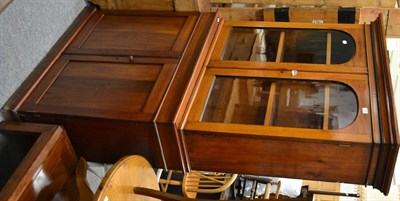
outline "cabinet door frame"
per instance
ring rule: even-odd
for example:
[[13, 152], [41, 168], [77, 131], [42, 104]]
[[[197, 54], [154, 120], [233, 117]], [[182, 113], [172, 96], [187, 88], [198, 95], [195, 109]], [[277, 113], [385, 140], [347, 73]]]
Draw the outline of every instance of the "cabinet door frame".
[[[292, 138], [314, 140], [338, 141], [345, 142], [370, 143], [372, 140], [372, 134], [369, 124], [371, 120], [370, 114], [362, 114], [362, 108], [366, 106], [370, 112], [369, 99], [369, 95], [366, 89], [368, 84], [366, 75], [358, 74], [348, 74], [345, 78], [340, 74], [299, 71], [297, 76], [293, 78], [290, 71], [264, 70], [237, 69], [219, 68], [208, 68], [202, 80], [188, 116], [184, 129], [189, 130], [201, 131], [215, 133], [224, 133], [253, 136], [262, 136]], [[258, 125], [232, 124], [209, 122], [204, 122], [200, 121], [204, 109], [214, 80], [215, 76], [226, 76], [249, 77], [265, 78], [307, 80], [318, 81], [333, 81], [343, 83], [351, 87], [354, 91], [358, 100], [358, 110], [357, 115], [353, 123], [343, 129], [333, 130], [326, 130], [302, 128], [296, 128], [272, 126]]]

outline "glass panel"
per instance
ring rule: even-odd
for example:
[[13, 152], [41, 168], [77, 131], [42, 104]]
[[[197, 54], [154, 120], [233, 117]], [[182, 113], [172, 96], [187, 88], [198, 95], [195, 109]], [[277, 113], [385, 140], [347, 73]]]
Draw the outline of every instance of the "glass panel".
[[330, 30], [300, 29], [283, 29], [251, 28], [233, 27], [229, 37], [225, 52], [222, 59], [227, 60], [275, 62], [278, 53], [280, 36], [281, 32], [284, 32], [284, 41], [282, 55], [282, 62], [310, 63], [323, 64], [327, 64], [327, 53], [328, 33], [331, 33], [330, 57], [330, 64], [339, 64], [347, 62], [355, 55], [355, 43], [352, 37], [348, 34], [342, 31]]
[[329, 129], [339, 129], [344, 128], [351, 124], [355, 119], [357, 115], [357, 110], [358, 106], [357, 99], [355, 94], [350, 87], [340, 84], [330, 84], [329, 107]]
[[269, 29], [253, 28], [244, 28], [234, 27], [231, 32], [223, 58], [223, 60], [255, 61], [264, 61], [275, 62], [276, 58], [280, 34], [280, 30]]
[[331, 64], [340, 64], [344, 63], [348, 61], [354, 56], [355, 52], [355, 43], [352, 37], [348, 34], [343, 32], [337, 31], [331, 31], [332, 35]]
[[325, 85], [319, 82], [301, 81], [282, 80], [277, 82], [276, 87], [275, 102], [271, 121], [273, 126], [304, 128], [322, 129], [324, 113], [324, 97]]
[[[272, 116], [269, 125], [274, 126], [321, 129], [339, 129], [344, 128], [351, 124], [356, 119], [358, 105], [356, 96], [353, 90], [346, 85], [333, 82], [307, 81], [280, 80], [276, 82], [276, 90], [274, 104], [272, 111]], [[324, 94], [329, 90], [328, 97]]]
[[285, 35], [283, 57], [283, 62], [309, 63], [313, 63], [324, 64], [326, 63], [327, 37], [327, 31], [323, 30], [307, 30], [293, 29], [289, 29], [285, 31]]
[[245, 124], [264, 125], [264, 122], [270, 87], [272, 82], [266, 79], [252, 78], [221, 77], [217, 76], [215, 80], [205, 107], [201, 121], [212, 122], [234, 123]]
[[290, 80], [258, 78], [217, 76], [214, 81], [202, 116], [200, 121], [211, 122], [229, 123], [276, 126], [299, 128], [324, 129], [324, 130], [345, 128], [353, 122], [357, 116], [358, 108], [357, 98], [353, 90], [347, 85], [340, 83], [324, 81]]

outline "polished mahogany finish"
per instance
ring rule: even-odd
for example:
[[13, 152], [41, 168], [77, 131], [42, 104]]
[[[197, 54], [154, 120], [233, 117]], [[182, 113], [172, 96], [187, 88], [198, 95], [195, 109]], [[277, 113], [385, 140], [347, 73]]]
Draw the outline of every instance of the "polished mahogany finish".
[[203, 64], [218, 24], [216, 13], [145, 11], [102, 11], [88, 6], [77, 19], [56, 46], [2, 109], [7, 118], [25, 121], [58, 124], [64, 126], [78, 155], [92, 161], [113, 163], [125, 155], [137, 154], [146, 157], [154, 167], [161, 167], [188, 170], [184, 141], [178, 131], [178, 127], [189, 98], [186, 94], [193, 89], [192, 82], [197, 79], [199, 66]]
[[193, 169], [335, 181], [371, 185], [388, 194], [398, 149], [400, 144], [382, 28], [380, 21], [367, 25], [341, 24], [280, 23], [234, 21], [223, 22], [218, 13], [118, 11], [102, 11], [88, 6], [82, 13], [56, 46], [1, 110], [7, 118], [25, 121], [59, 124], [64, 126], [78, 155], [90, 160], [102, 162], [114, 162], [126, 155], [136, 154], [144, 156], [153, 166], [186, 171]]
[[[26, 136], [35, 136], [37, 139], [5, 185], [0, 192], [0, 200], [50, 200], [55, 197], [61, 200], [66, 200], [74, 198], [70, 193], [73, 186], [71, 179], [74, 178], [76, 165], [78, 161], [74, 151], [65, 131], [61, 126], [44, 124], [21, 123], [11, 122], [2, 122], [0, 125], [0, 133], [7, 133], [11, 135]], [[4, 165], [5, 161], [2, 161], [2, 166]]]

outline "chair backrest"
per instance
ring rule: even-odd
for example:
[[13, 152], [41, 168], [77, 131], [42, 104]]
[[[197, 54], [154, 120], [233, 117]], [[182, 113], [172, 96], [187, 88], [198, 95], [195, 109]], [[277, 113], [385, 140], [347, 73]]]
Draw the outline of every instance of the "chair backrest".
[[169, 186], [171, 185], [176, 186], [180, 186], [182, 185], [182, 181], [172, 180], [172, 177], [173, 173], [177, 173], [181, 174], [181, 171], [168, 170], [167, 177], [164, 179], [160, 178], [159, 181], [159, 182], [161, 189], [162, 192], [167, 192]]
[[231, 174], [211, 172], [197, 171], [191, 171], [185, 175], [182, 184], [182, 190], [184, 195], [189, 198], [196, 198], [197, 193], [218, 193], [223, 191], [230, 187], [232, 183], [236, 180], [238, 174]]

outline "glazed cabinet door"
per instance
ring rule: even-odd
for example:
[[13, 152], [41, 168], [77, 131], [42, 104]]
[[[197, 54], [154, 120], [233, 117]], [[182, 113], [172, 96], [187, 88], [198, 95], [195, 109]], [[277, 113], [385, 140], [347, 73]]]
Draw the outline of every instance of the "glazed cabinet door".
[[66, 51], [69, 54], [113, 55], [146, 56], [171, 57], [179, 57], [182, 53], [188, 41], [199, 15], [193, 13], [151, 12], [143, 12], [139, 11], [119, 13], [110, 13], [98, 11], [89, 19], [85, 26], [78, 34]]
[[295, 78], [292, 71], [233, 69], [209, 68], [206, 72], [201, 83], [186, 124], [185, 129], [218, 132], [259, 135], [261, 136], [292, 137], [307, 139], [335, 140], [347, 142], [361, 142], [366, 143], [371, 142], [371, 129], [369, 125], [371, 118], [369, 113], [370, 109], [367, 76], [355, 74], [344, 77], [339, 74], [332, 74], [297, 71]]
[[372, 150], [372, 136], [370, 124], [371, 119], [370, 112], [367, 76], [363, 75], [354, 75], [343, 78], [337, 74], [299, 72], [294, 79], [290, 72], [209, 68], [204, 76], [190, 113], [184, 128], [185, 139], [191, 168], [194, 169], [284, 177], [298, 178], [316, 180], [357, 183], [365, 183], [369, 173], [369, 166]]
[[177, 59], [169, 58], [114, 57], [92, 56], [79, 56], [67, 55], [60, 58], [49, 70], [46, 75], [37, 85], [21, 107], [21, 112], [79, 116], [112, 119], [144, 121], [150, 121], [154, 118], [154, 114], [169, 84], [177, 63]]
[[345, 26], [340, 30], [324, 25], [247, 22], [237, 22], [231, 21], [224, 23], [213, 50], [203, 76], [199, 83], [183, 129], [191, 168], [196, 169], [284, 177], [329, 181], [338, 181], [365, 184], [370, 176], [369, 166], [373, 151], [372, 142], [374, 142], [371, 125], [371, 105], [367, 69], [364, 48], [363, 26]]
[[340, 30], [332, 28], [332, 25], [314, 24], [310, 24], [304, 23], [300, 24], [276, 23], [271, 24], [256, 22], [241, 22], [229, 21], [224, 24], [212, 53], [211, 60], [209, 66], [232, 66], [238, 67], [279, 69], [296, 66], [304, 70], [348, 72], [359, 73], [366, 73], [366, 66], [364, 34], [363, 25], [358, 25], [342, 26]]

